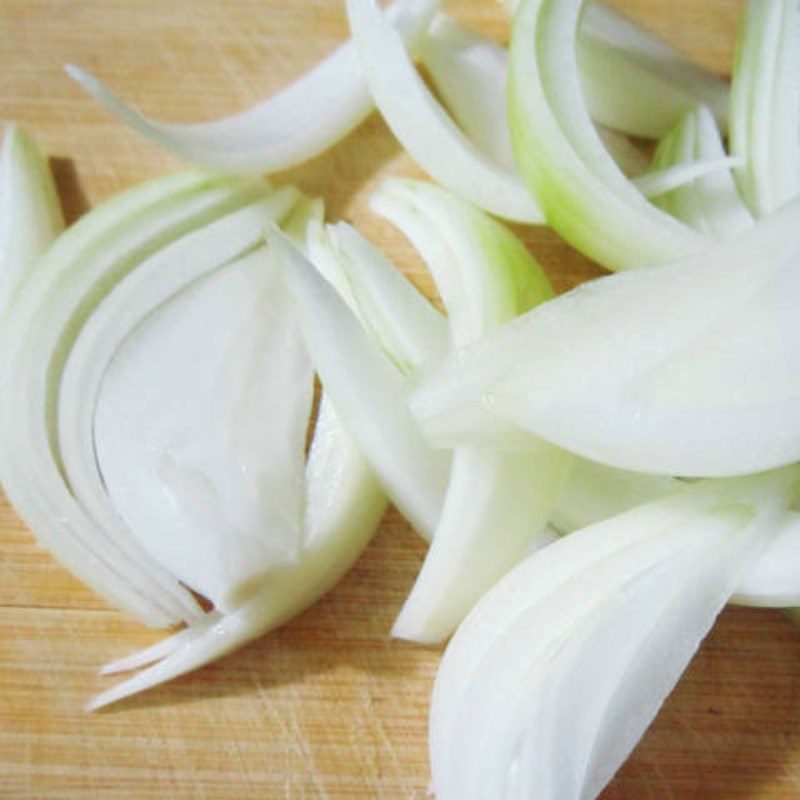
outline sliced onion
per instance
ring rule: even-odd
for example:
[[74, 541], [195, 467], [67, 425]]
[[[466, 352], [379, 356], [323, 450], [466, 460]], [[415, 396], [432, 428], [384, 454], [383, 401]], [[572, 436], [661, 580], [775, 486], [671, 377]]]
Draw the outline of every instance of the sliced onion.
[[477, 148], [497, 164], [510, 171], [517, 172], [507, 118], [505, 95], [508, 67], [508, 53], [506, 48], [470, 30], [445, 14], [439, 14], [434, 18], [421, 51], [421, 60], [435, 87], [455, 120]]
[[0, 157], [0, 317], [19, 286], [64, 227], [63, 216], [50, 169], [33, 138], [17, 125], [12, 123], [6, 127]]
[[429, 739], [434, 791], [440, 800], [494, 797], [581, 798], [596, 797], [641, 736], [734, 589], [740, 574], [773, 534], [776, 520], [789, 502], [795, 471], [741, 480], [702, 483], [575, 534], [529, 557], [491, 590], [468, 617], [446, 650], [433, 691]]
[[258, 590], [240, 606], [227, 615], [210, 614], [198, 624], [147, 650], [108, 666], [107, 673], [135, 667], [157, 659], [157, 663], [95, 698], [86, 706], [86, 710], [94, 710], [167, 681], [217, 659], [288, 621], [332, 588], [352, 565], [369, 541], [386, 507], [386, 498], [356, 446], [342, 428], [328, 399], [323, 395], [306, 471], [307, 499], [304, 517], [306, 526], [305, 545], [296, 564], [276, 569], [264, 578]]
[[375, 0], [348, 0], [347, 7], [353, 37], [358, 47], [364, 73], [377, 107], [393, 132], [414, 160], [437, 181], [455, 193], [493, 214], [518, 222], [539, 223], [543, 220], [539, 208], [516, 173], [496, 163], [468, 139], [438, 102], [417, 72], [401, 40], [384, 19]]
[[444, 355], [448, 346], [448, 322], [383, 254], [346, 223], [325, 226], [310, 226], [306, 245], [309, 258], [317, 269], [336, 289], [386, 356], [405, 374], [409, 375], [436, 361]]
[[670, 45], [605, 4], [592, 2], [587, 4], [582, 18], [579, 37], [578, 60], [589, 111], [596, 122], [632, 135], [648, 138], [661, 138], [686, 113], [699, 104], [709, 107], [722, 130], [727, 132], [729, 86], [727, 82], [702, 69]]
[[800, 192], [800, 18], [800, 7], [792, 0], [755, 0], [747, 5], [734, 70], [731, 104], [731, 125], [730, 138], [731, 152], [742, 159], [742, 165], [736, 172], [740, 189], [752, 212], [758, 217], [778, 208]]
[[800, 513], [788, 512], [780, 522], [777, 533], [763, 554], [751, 568], [746, 571], [738, 585], [731, 602], [742, 605], [768, 607], [800, 607]]
[[708, 245], [706, 239], [647, 202], [620, 170], [599, 140], [583, 98], [576, 56], [576, 42], [581, 0], [527, 0], [516, 13], [512, 38], [508, 98], [512, 138], [520, 170], [541, 205], [548, 223], [574, 247], [612, 270], [651, 265], [703, 250]]
[[437, 524], [450, 466], [449, 455], [432, 449], [422, 435], [408, 407], [408, 388], [401, 372], [395, 368], [369, 337], [336, 291], [293, 244], [275, 228], [269, 234], [269, 246], [283, 266], [288, 284], [296, 300], [301, 328], [313, 363], [347, 431], [353, 436], [392, 500], [420, 534], [429, 537]]
[[728, 172], [740, 162], [737, 158], [725, 156], [713, 159], [692, 161], [671, 165], [662, 169], [653, 171], [635, 178], [633, 182], [645, 197], [652, 198], [672, 191], [707, 176]]
[[62, 473], [57, 441], [56, 410], [61, 376], [68, 353], [91, 311], [117, 282], [155, 252], [189, 232], [272, 191], [263, 182], [217, 179], [192, 172], [149, 182], [97, 208], [69, 230], [53, 245], [17, 296], [3, 322], [0, 359], [3, 385], [14, 385], [18, 390], [0, 397], [0, 448], [3, 484], [12, 503], [42, 543], [75, 575], [108, 600], [147, 624], [164, 625], [195, 617], [201, 612], [191, 595], [154, 561], [125, 530], [102, 528], [74, 497]]
[[280, 275], [263, 250], [205, 277], [156, 310], [128, 336], [114, 354], [97, 399], [94, 418], [94, 439], [98, 462], [109, 500], [150, 552], [185, 583], [208, 598], [219, 611], [231, 611], [271, 570], [298, 561], [303, 535], [305, 441], [313, 390], [313, 376]]
[[800, 291], [800, 274], [793, 266], [800, 251], [800, 201], [793, 202], [742, 234], [700, 255], [653, 270], [636, 271], [591, 282], [489, 334], [481, 343], [453, 355], [418, 390], [411, 404], [430, 435], [451, 442], [472, 437], [479, 415], [499, 417], [592, 460], [635, 471], [692, 476], [722, 476], [763, 470], [800, 459], [800, 373], [791, 366], [800, 363], [800, 329], [795, 307]]
[[[98, 79], [76, 66], [67, 65], [66, 72], [110, 112], [144, 136], [187, 161], [226, 173], [261, 173], [282, 170], [306, 161], [330, 148], [358, 126], [373, 109], [372, 100], [362, 75], [354, 44], [348, 42], [283, 91], [248, 110], [211, 122], [191, 124], [166, 123], [148, 118], [126, 104]], [[387, 12], [387, 19], [412, 50], [420, 40], [438, 6], [438, 0], [398, 0]]]
[[[550, 542], [545, 526], [569, 457], [564, 452], [532, 437], [520, 437], [515, 451], [497, 451], [474, 448], [456, 449], [440, 519], [422, 570], [394, 626], [393, 635], [430, 644], [447, 638], [483, 593], [533, 547]], [[508, 230], [473, 207], [437, 187], [415, 181], [391, 180], [372, 198], [371, 208], [391, 220], [412, 242], [428, 264], [449, 315], [451, 338], [456, 346], [480, 339], [487, 331], [553, 295], [543, 271], [519, 241]]]

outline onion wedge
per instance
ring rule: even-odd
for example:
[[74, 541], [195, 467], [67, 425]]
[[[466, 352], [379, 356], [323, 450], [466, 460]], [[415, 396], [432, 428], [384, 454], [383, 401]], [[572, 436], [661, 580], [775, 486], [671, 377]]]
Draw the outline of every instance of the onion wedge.
[[143, 549], [125, 527], [103, 528], [76, 499], [64, 477], [58, 448], [57, 407], [61, 377], [70, 349], [92, 310], [112, 288], [146, 258], [191, 231], [272, 191], [264, 182], [214, 178], [195, 173], [184, 173], [144, 184], [100, 206], [63, 234], [43, 258], [18, 293], [4, 319], [0, 345], [0, 369], [3, 385], [14, 385], [18, 390], [0, 397], [0, 463], [4, 488], [12, 503], [38, 538], [73, 574], [114, 604], [147, 624], [165, 625], [196, 617], [201, 612], [191, 595]]
[[[498, 419], [523, 428], [587, 458], [632, 471], [703, 477], [742, 474], [776, 467], [800, 459], [800, 374], [793, 366], [800, 362], [800, 332], [795, 306], [800, 293], [800, 273], [793, 267], [800, 250], [800, 199], [760, 221], [758, 225], [704, 253], [655, 269], [629, 272], [591, 282], [490, 333], [483, 341], [451, 356], [417, 390], [411, 404], [429, 435], [441, 442], [469, 441], [486, 426], [481, 417]], [[675, 314], [663, 315], [663, 308], [675, 309]]]
[[400, 38], [384, 18], [374, 0], [348, 0], [347, 7], [352, 33], [360, 54], [363, 70], [376, 105], [395, 135], [414, 160], [438, 182], [459, 196], [495, 215], [519, 222], [541, 223], [543, 218], [540, 210], [517, 173], [495, 162], [469, 140], [438, 102], [417, 72]]
[[739, 187], [752, 212], [758, 217], [773, 211], [800, 193], [800, 27], [800, 8], [794, 0], [752, 0], [747, 7], [738, 45], [732, 86], [730, 143], [732, 154], [741, 158], [743, 163], [736, 172]]
[[422, 435], [408, 407], [408, 387], [403, 375], [379, 349], [351, 312], [346, 303], [297, 247], [277, 229], [267, 231], [270, 249], [283, 265], [288, 285], [296, 301], [301, 328], [312, 361], [347, 431], [353, 436], [392, 500], [420, 534], [429, 538], [438, 521], [450, 465], [449, 455], [432, 449]]
[[11, 123], [6, 128], [0, 153], [0, 318], [20, 284], [63, 229], [64, 220], [50, 169], [32, 137], [16, 124]]
[[[248, 110], [211, 122], [191, 124], [166, 123], [148, 118], [126, 104], [112, 91], [95, 77], [76, 66], [68, 65], [65, 69], [89, 94], [109, 111], [142, 135], [186, 161], [225, 173], [267, 173], [289, 168], [317, 156], [334, 145], [358, 126], [373, 109], [372, 100], [362, 75], [354, 45], [348, 42], [326, 58], [307, 74], [276, 95]], [[412, 50], [420, 40], [438, 6], [438, 0], [398, 0], [387, 12], [387, 19], [401, 38]]]
[[580, 83], [576, 52], [581, 0], [525, 0], [514, 18], [509, 75], [508, 100], [512, 139], [520, 171], [540, 203], [548, 223], [571, 245], [609, 269], [616, 270], [657, 264], [703, 250], [709, 242], [687, 226], [650, 204], [623, 174], [604, 147], [590, 119]]
[[584, 530], [530, 556], [486, 595], [452, 639], [442, 662], [433, 692], [429, 739], [434, 791], [440, 800], [494, 797], [595, 798], [642, 735], [733, 591], [748, 562], [764, 548], [797, 488], [797, 469], [757, 477], [692, 485], [670, 496]]
[[99, 695], [86, 705], [86, 711], [95, 710], [165, 682], [216, 660], [291, 619], [332, 588], [352, 565], [369, 541], [386, 507], [386, 498], [356, 446], [342, 428], [328, 399], [323, 396], [306, 469], [307, 498], [304, 516], [305, 522], [304, 546], [296, 564], [278, 568], [265, 577], [257, 590], [245, 601], [226, 615], [211, 613], [198, 623], [151, 648], [109, 665], [104, 672], [109, 674], [137, 667], [153, 661], [157, 663]]
[[[459, 448], [454, 453], [448, 488], [431, 546], [419, 576], [392, 630], [395, 636], [427, 643], [437, 643], [448, 637], [482, 594], [532, 548], [550, 542], [545, 527], [569, 458], [566, 453], [534, 437], [522, 437], [516, 450], [495, 451], [477, 448]], [[372, 209], [391, 221], [409, 238], [427, 262], [449, 314], [451, 337], [455, 347], [478, 340], [490, 329], [553, 295], [551, 288], [537, 262], [507, 229], [461, 200], [432, 185], [397, 179], [386, 182], [372, 200]]]

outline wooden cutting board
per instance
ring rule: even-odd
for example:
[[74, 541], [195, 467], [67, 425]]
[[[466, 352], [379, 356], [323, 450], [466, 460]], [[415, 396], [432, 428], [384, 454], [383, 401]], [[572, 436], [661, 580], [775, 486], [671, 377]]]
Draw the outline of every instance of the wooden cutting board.
[[[0, 796], [18, 798], [424, 798], [427, 792], [426, 711], [439, 652], [392, 641], [387, 633], [423, 558], [424, 549], [397, 514], [389, 512], [372, 546], [345, 580], [322, 602], [278, 632], [213, 666], [100, 714], [83, 715], [81, 703], [107, 684], [96, 675], [98, 665], [161, 638], [109, 609], [40, 550], [6, 503], [0, 506]], [[332, 0], [1, 0], [0, 5], [0, 119], [24, 122], [50, 154], [70, 219], [124, 188], [178, 164], [109, 118], [62, 74], [60, 64], [72, 61], [98, 73], [148, 112], [178, 120], [200, 120], [248, 106], [300, 74], [347, 35], [341, 4]], [[800, 798], [800, 632], [777, 611], [727, 610], [638, 750], [603, 797], [607, 800], [711, 800]], [[365, 200], [384, 175], [417, 173], [379, 119], [373, 116], [356, 134], [329, 153], [285, 177], [326, 198], [331, 218], [349, 218], [376, 240], [428, 291], [431, 287], [416, 256], [395, 232], [369, 215]], [[712, 70], [728, 73], [741, 1], [725, 0], [617, 0], [614, 4], [654, 28]], [[562, 290], [598, 273], [545, 229], [524, 235]], [[468, 21], [499, 38], [507, 36], [507, 23], [495, 0], [465, 0], [451, 6]]]

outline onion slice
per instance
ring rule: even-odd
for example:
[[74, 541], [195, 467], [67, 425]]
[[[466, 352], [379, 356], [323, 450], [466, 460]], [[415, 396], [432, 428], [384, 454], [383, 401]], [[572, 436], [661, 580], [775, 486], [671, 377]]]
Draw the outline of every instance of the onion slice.
[[147, 624], [165, 625], [196, 617], [201, 612], [192, 596], [142, 548], [125, 527], [103, 528], [75, 498], [63, 474], [59, 452], [56, 414], [61, 377], [68, 354], [92, 310], [123, 277], [169, 243], [227, 213], [271, 192], [264, 182], [214, 178], [196, 173], [183, 173], [144, 184], [100, 206], [63, 234], [39, 263], [14, 300], [4, 320], [0, 349], [0, 368], [4, 385], [14, 385], [18, 390], [0, 397], [0, 454], [3, 484], [12, 503], [38, 538], [69, 570], [101, 595]]
[[[794, 201], [754, 227], [700, 255], [651, 270], [634, 271], [591, 282], [489, 334], [483, 341], [451, 356], [417, 391], [411, 404], [429, 435], [442, 441], [471, 440], [476, 429], [485, 429], [481, 416], [499, 418], [593, 460], [633, 471], [691, 476], [724, 476], [768, 469], [800, 459], [800, 373], [792, 367], [800, 362], [800, 329], [795, 308], [800, 291], [800, 273], [793, 267], [800, 250], [800, 201]], [[675, 309], [675, 314], [664, 315], [663, 308]]]
[[109, 665], [104, 672], [108, 674], [139, 666], [154, 660], [158, 662], [87, 703], [86, 710], [95, 710], [165, 682], [216, 660], [293, 618], [333, 587], [362, 553], [386, 508], [386, 498], [369, 467], [352, 440], [343, 430], [328, 399], [323, 395], [306, 470], [307, 499], [305, 511], [305, 545], [296, 564], [278, 568], [265, 577], [257, 590], [246, 601], [226, 615], [210, 614], [196, 625], [144, 651]]
[[395, 135], [414, 160], [438, 182], [461, 197], [495, 215], [519, 222], [541, 223], [543, 218], [540, 210], [516, 172], [502, 166], [487, 156], [468, 139], [438, 102], [417, 72], [401, 40], [391, 26], [386, 22], [374, 0], [348, 0], [347, 7], [352, 33], [360, 54], [363, 70], [376, 105]]
[[[442, 513], [422, 570], [393, 628], [394, 636], [433, 644], [447, 638], [482, 594], [527, 552], [550, 541], [545, 526], [568, 459], [565, 453], [534, 437], [522, 437], [515, 451], [496, 451], [477, 448], [460, 448], [455, 451]], [[553, 291], [537, 262], [505, 227], [442, 189], [421, 182], [394, 179], [386, 182], [372, 200], [372, 209], [389, 219], [410, 239], [427, 263], [449, 315], [451, 337], [455, 346], [478, 340], [490, 329], [551, 296]]]
[[494, 797], [594, 798], [624, 760], [651, 721], [735, 587], [748, 562], [763, 549], [796, 489], [797, 471], [793, 470], [724, 482], [703, 482], [568, 537], [528, 558], [495, 586], [469, 615], [447, 649], [436, 680], [432, 702], [429, 739], [434, 791], [440, 800]]
[[34, 139], [14, 122], [6, 127], [0, 154], [0, 317], [22, 281], [63, 229], [64, 221], [52, 174]]
[[[330, 148], [357, 127], [373, 109], [372, 100], [362, 75], [357, 53], [353, 44], [349, 41], [326, 58], [308, 73], [279, 93], [248, 110], [212, 122], [189, 124], [168, 123], [147, 118], [125, 103], [98, 79], [76, 66], [68, 65], [65, 70], [90, 95], [109, 111], [142, 135], [181, 158], [200, 166], [227, 173], [267, 173], [289, 168], [308, 160]], [[387, 20], [412, 50], [420, 40], [438, 6], [438, 0], [398, 0], [387, 12]]]
[[800, 146], [798, 134], [800, 127], [800, 8], [794, 0], [752, 0], [747, 6], [737, 51], [732, 87], [730, 144], [732, 154], [741, 158], [743, 163], [736, 172], [739, 187], [752, 212], [758, 217], [775, 210], [800, 192]]
[[393, 501], [417, 531], [428, 538], [438, 522], [450, 464], [449, 455], [432, 449], [422, 435], [408, 407], [408, 387], [403, 375], [384, 355], [364, 330], [340, 296], [297, 247], [276, 228], [267, 233], [270, 248], [283, 265], [288, 285], [296, 301], [301, 328], [312, 361], [347, 431], [353, 436]]
[[587, 3], [582, 16], [578, 42], [578, 61], [589, 111], [596, 122], [632, 135], [647, 138], [659, 138], [666, 134], [681, 117], [698, 105], [707, 105], [723, 132], [727, 131], [728, 111], [730, 88], [726, 81], [702, 69], [670, 45], [609, 6], [598, 2]]
[[313, 391], [313, 375], [279, 271], [262, 249], [203, 277], [152, 312], [116, 349], [96, 397], [93, 432], [99, 470], [109, 501], [148, 550], [181, 581], [210, 600], [218, 611], [230, 612], [261, 583], [265, 573], [297, 561], [303, 540], [305, 442]]
[[373, 340], [400, 371], [409, 376], [435, 362], [445, 354], [449, 343], [448, 322], [381, 252], [345, 222], [327, 226], [309, 225], [306, 247], [309, 258], [320, 273], [334, 286]]

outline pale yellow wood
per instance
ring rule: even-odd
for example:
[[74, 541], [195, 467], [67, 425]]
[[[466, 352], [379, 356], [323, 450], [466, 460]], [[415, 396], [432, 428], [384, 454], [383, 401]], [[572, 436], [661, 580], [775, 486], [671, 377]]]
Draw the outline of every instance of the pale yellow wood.
[[[426, 710], [439, 652], [390, 641], [388, 632], [425, 552], [396, 513], [389, 513], [377, 538], [355, 569], [330, 596], [279, 632], [214, 666], [99, 715], [82, 715], [81, 704], [106, 683], [96, 676], [97, 665], [160, 638], [107, 608], [35, 546], [30, 535], [6, 505], [0, 505], [0, 796], [18, 798], [424, 798], [427, 789]], [[183, 120], [210, 118], [248, 105], [281, 86], [335, 46], [347, 32], [340, 3], [329, 0], [0, 0], [0, 118], [24, 122], [52, 156], [70, 217], [134, 183], [178, 164], [106, 116], [59, 71], [70, 60], [96, 71], [149, 112]], [[800, 633], [777, 612], [728, 610], [636, 753], [604, 796], [605, 800], [796, 800], [800, 795]], [[404, 266], [423, 287], [431, 288], [419, 263], [401, 237], [369, 215], [364, 199], [385, 174], [417, 174], [378, 118], [371, 118], [349, 141], [287, 176], [309, 192], [325, 195], [331, 216], [352, 219]], [[740, 0], [615, 0], [615, 5], [653, 27], [712, 70], [729, 72]], [[598, 272], [544, 230], [524, 235], [562, 290]], [[470, 21], [502, 40], [508, 26], [495, 0], [467, 0], [449, 5]]]

